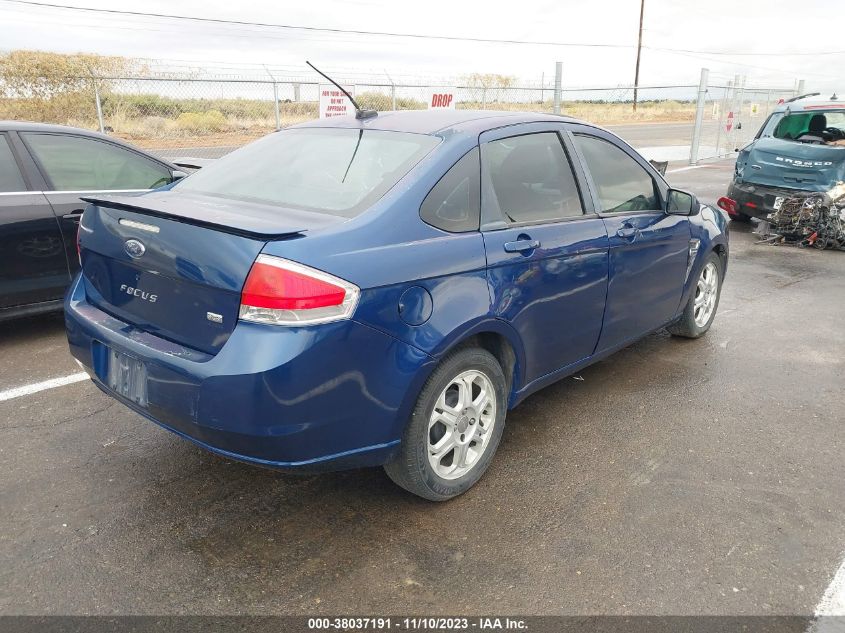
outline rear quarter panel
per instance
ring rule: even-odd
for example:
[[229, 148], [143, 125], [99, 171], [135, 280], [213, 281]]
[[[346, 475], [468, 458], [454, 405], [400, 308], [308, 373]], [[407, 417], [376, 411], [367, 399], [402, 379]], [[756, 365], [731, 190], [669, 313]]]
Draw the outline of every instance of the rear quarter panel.
[[[353, 318], [413, 346], [431, 356], [439, 357], [467, 337], [485, 331], [498, 333], [509, 339], [521, 366], [522, 353], [518, 338], [512, 327], [492, 315], [486, 273], [486, 256], [481, 232], [449, 233], [425, 224], [419, 217], [419, 208], [426, 195], [448, 169], [479, 142], [476, 134], [447, 138], [367, 212], [338, 226], [308, 235], [305, 239], [268, 243], [263, 252], [300, 262], [348, 280], [361, 288], [361, 297]], [[402, 295], [411, 288], [417, 298], [430, 297], [430, 314], [425, 314], [427, 300], [414, 302], [409, 315]]]

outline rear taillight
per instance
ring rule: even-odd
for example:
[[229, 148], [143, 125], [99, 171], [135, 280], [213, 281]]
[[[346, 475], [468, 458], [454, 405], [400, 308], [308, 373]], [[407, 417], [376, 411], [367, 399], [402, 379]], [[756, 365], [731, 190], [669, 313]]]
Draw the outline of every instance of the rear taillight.
[[259, 255], [249, 272], [242, 291], [239, 315], [241, 320], [277, 325], [301, 325], [321, 323], [349, 318], [355, 310], [360, 292], [358, 287], [346, 281], [323, 272], [285, 259], [267, 255]]
[[724, 196], [719, 198], [717, 202], [717, 206], [722, 209], [726, 211], [729, 215], [736, 216], [738, 213], [738, 203], [734, 200], [728, 197]]

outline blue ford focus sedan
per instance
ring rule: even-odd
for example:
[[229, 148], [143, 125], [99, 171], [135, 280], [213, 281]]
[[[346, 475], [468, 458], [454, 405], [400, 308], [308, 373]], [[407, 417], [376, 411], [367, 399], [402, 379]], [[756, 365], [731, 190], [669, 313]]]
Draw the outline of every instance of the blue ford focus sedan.
[[66, 297], [65, 312], [70, 350], [102, 391], [165, 428], [219, 454], [260, 465], [296, 469], [330, 469], [382, 465], [394, 482], [425, 499], [444, 500], [466, 491], [485, 473], [501, 439], [507, 412], [532, 393], [663, 327], [682, 337], [701, 337], [713, 322], [728, 261], [728, 235], [723, 214], [670, 187], [648, 162], [610, 132], [573, 119], [541, 114], [458, 111], [415, 111], [319, 120], [270, 134], [162, 191], [90, 198], [77, 237], [82, 269]]

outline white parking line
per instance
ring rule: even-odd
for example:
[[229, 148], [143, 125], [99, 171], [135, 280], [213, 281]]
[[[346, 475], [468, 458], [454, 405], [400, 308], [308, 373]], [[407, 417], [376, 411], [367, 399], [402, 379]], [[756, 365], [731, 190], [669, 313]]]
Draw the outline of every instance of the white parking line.
[[807, 628], [807, 633], [845, 633], [845, 623], [842, 619], [845, 615], [845, 561], [844, 559], [814, 611], [814, 619]]
[[675, 173], [682, 172], [695, 169], [708, 167], [710, 165], [696, 165], [690, 166], [669, 170], [665, 173]]
[[36, 393], [42, 391], [74, 383], [83, 381], [89, 378], [87, 373], [81, 372], [70, 375], [18, 387], [0, 392], [0, 402]]
[[845, 616], [845, 559], [843, 561], [833, 578], [824, 595], [816, 608], [815, 616]]

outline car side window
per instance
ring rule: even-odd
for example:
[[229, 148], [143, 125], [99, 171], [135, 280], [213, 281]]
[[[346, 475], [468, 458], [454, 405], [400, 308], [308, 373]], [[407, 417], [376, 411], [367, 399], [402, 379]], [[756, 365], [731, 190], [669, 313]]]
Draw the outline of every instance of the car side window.
[[570, 162], [564, 150], [560, 137], [554, 131], [505, 138], [485, 143], [485, 166], [495, 201], [498, 205], [503, 220], [512, 223], [551, 221], [583, 215], [583, 206]]
[[27, 187], [16, 161], [12, 153], [8, 140], [5, 135], [0, 134], [0, 192], [17, 192], [26, 191]]
[[449, 232], [465, 232], [478, 230], [480, 218], [480, 168], [479, 149], [475, 148], [463, 156], [458, 162], [453, 165], [431, 190], [421, 205], [420, 216], [428, 224]]
[[661, 208], [655, 182], [651, 175], [625, 151], [609, 142], [593, 136], [577, 134], [574, 137], [575, 143], [583, 156], [597, 191], [599, 206], [603, 212], [630, 212], [656, 210]]
[[73, 191], [139, 189], [150, 189], [170, 183], [174, 179], [167, 168], [131, 151], [110, 143], [87, 137], [62, 134], [24, 133], [22, 135], [54, 189]]

